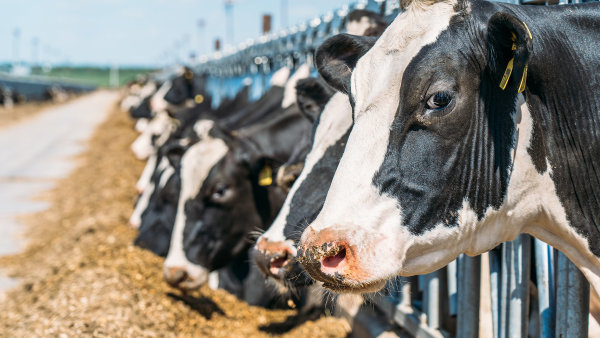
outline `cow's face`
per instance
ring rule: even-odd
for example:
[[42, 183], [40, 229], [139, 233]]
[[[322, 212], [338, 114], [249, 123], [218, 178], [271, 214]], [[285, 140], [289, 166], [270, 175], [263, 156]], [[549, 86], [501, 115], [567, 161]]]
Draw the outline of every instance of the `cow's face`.
[[[471, 4], [458, 4], [450, 1], [431, 4], [415, 2], [394, 22], [369, 51], [369, 40], [344, 35], [324, 45], [318, 56], [319, 70], [338, 89], [350, 89], [354, 122], [347, 146], [331, 185], [322, 212], [303, 234], [299, 258], [312, 277], [324, 282], [325, 286], [338, 291], [367, 292], [379, 289], [392, 276], [421, 274], [433, 271], [447, 264], [462, 252], [475, 253], [489, 249], [506, 238], [509, 230], [491, 226], [482, 240], [473, 238], [483, 219], [503, 204], [510, 174], [515, 133], [515, 117], [517, 92], [531, 45], [523, 23], [510, 15], [497, 15], [488, 20], [471, 16]], [[505, 90], [498, 88], [504, 69], [514, 55], [514, 70]], [[515, 36], [515, 50], [511, 49], [513, 32]]]
[[231, 262], [232, 258], [248, 247], [247, 235], [253, 230], [262, 228], [262, 223], [254, 201], [255, 190], [252, 178], [252, 171], [244, 162], [239, 160], [234, 151], [229, 151], [211, 170], [197, 194], [185, 202], [186, 223], [183, 238], [184, 248], [187, 258], [192, 262], [203, 266], [211, 270], [220, 268]]
[[187, 101], [190, 101], [189, 106], [196, 104], [202, 104], [205, 100], [205, 78], [196, 74], [189, 68], [183, 68], [178, 76], [171, 80], [171, 86], [163, 98], [169, 103], [173, 105], [179, 105], [186, 104]]
[[[269, 201], [273, 189], [258, 185], [258, 176], [263, 164], [263, 160], [249, 161], [241, 147], [229, 145], [220, 138], [208, 136], [189, 149], [183, 157], [181, 164], [181, 182], [182, 186], [175, 226], [171, 241], [171, 247], [165, 265], [165, 275], [168, 282], [173, 285], [185, 289], [194, 289], [206, 282], [207, 272], [226, 266], [238, 255], [249, 247], [248, 235], [252, 231], [262, 228], [271, 213]], [[196, 278], [189, 273], [187, 269], [205, 271]], [[186, 274], [176, 274], [183, 270]]]

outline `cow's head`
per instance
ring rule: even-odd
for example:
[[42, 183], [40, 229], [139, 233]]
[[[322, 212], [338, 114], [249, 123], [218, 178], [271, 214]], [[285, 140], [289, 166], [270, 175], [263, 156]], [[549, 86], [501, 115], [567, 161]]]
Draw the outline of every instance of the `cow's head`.
[[[318, 70], [332, 86], [349, 94], [353, 109], [354, 122], [346, 149], [333, 180], [321, 213], [304, 232], [298, 254], [303, 265], [312, 277], [323, 282], [326, 287], [343, 292], [367, 292], [379, 289], [393, 276], [421, 274], [433, 271], [445, 265], [462, 252], [474, 254], [493, 248], [497, 243], [514, 238], [519, 231], [508, 221], [502, 228], [500, 218], [510, 213], [503, 209], [511, 174], [516, 133], [517, 96], [532, 46], [530, 34], [525, 24], [512, 14], [498, 13], [499, 5], [484, 2], [420, 1], [403, 1], [406, 9], [377, 41], [348, 35], [335, 36], [324, 44], [317, 53]], [[508, 63], [512, 63], [512, 73], [505, 84], [502, 78]]]
[[300, 287], [312, 283], [295, 259], [296, 253], [296, 246], [304, 229], [316, 216], [322, 207], [330, 184], [344, 149], [347, 139], [351, 123], [351, 108], [346, 95], [337, 92], [327, 104], [322, 113], [318, 116], [312, 148], [306, 157], [305, 165], [298, 179], [294, 182], [281, 210], [269, 228], [257, 241], [256, 247], [255, 261], [263, 273], [288, 287]]
[[220, 133], [214, 128], [210, 135], [190, 148], [183, 156], [181, 164], [181, 182], [182, 186], [171, 246], [165, 265], [165, 278], [172, 285], [184, 289], [194, 289], [205, 283], [208, 271], [216, 270], [227, 265], [250, 246], [248, 236], [254, 230], [261, 229], [268, 224], [283, 201], [283, 197], [279, 188], [272, 184], [274, 168], [270, 160], [257, 156], [237, 138]]
[[189, 67], [183, 67], [180, 71], [178, 76], [171, 80], [171, 86], [163, 98], [170, 104], [177, 106], [185, 104], [189, 101], [189, 106], [196, 104], [202, 104], [207, 101], [206, 92], [206, 75], [194, 73]]
[[[181, 182], [179, 170], [180, 160], [182, 155], [189, 147], [193, 143], [188, 139], [180, 139], [169, 143], [160, 149], [161, 162], [152, 177], [152, 184], [148, 187], [151, 191], [149, 198], [145, 200], [144, 196], [147, 192], [142, 193], [135, 210], [132, 219], [136, 216], [136, 210], [139, 215], [139, 232], [133, 244], [149, 250], [160, 256], [166, 256], [168, 252], [173, 226], [175, 220], [178, 202], [181, 186]], [[138, 207], [143, 208], [142, 212], [138, 212]]]

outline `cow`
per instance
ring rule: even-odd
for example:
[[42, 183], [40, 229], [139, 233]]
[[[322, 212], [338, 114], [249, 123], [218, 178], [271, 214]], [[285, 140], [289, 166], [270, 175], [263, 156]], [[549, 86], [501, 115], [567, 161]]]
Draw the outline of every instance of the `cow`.
[[294, 104], [276, 117], [266, 123], [251, 126], [232, 134], [223, 132], [214, 126], [209, 136], [189, 149], [184, 155], [181, 162], [181, 172], [182, 186], [171, 244], [164, 268], [165, 279], [170, 284], [181, 289], [195, 289], [206, 282], [208, 272], [225, 266], [236, 256], [247, 250], [250, 246], [247, 237], [251, 231], [263, 228], [273, 220], [283, 202], [284, 194], [272, 181], [276, 166], [286, 161], [293, 149], [294, 142], [309, 128], [310, 124]]
[[[318, 118], [312, 147], [306, 158], [301, 174], [293, 184], [279, 213], [267, 231], [258, 238], [254, 257], [257, 265], [263, 273], [289, 289], [310, 285], [312, 281], [303, 272], [300, 266], [294, 259], [296, 252], [296, 245], [305, 226], [312, 221], [322, 207], [325, 197], [343, 151], [352, 122], [352, 111], [347, 95], [337, 92], [329, 101]], [[326, 94], [328, 89], [324, 87], [322, 89]], [[316, 80], [313, 85], [319, 85]]]
[[319, 72], [333, 87], [348, 94], [353, 108], [353, 124], [346, 147], [320, 213], [303, 232], [298, 251], [299, 260], [312, 277], [333, 291], [361, 293], [379, 290], [390, 277], [430, 273], [442, 267], [462, 253], [477, 255], [526, 232], [562, 251], [578, 266], [596, 291], [600, 291], [600, 207], [600, 177], [596, 168], [600, 167], [600, 139], [597, 132], [600, 107], [600, 59], [596, 51], [600, 48], [600, 4], [532, 7], [473, 0], [404, 0], [404, 10], [378, 40], [348, 35], [336, 35], [321, 46], [316, 57]]

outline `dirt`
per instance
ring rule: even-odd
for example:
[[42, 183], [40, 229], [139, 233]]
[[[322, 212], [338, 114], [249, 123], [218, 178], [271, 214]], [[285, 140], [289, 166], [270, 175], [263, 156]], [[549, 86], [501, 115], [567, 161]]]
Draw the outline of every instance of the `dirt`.
[[41, 197], [52, 204], [51, 209], [22, 218], [27, 225], [28, 246], [24, 253], [0, 258], [0, 269], [23, 282], [19, 287], [7, 293], [0, 303], [0, 336], [15, 337], [87, 336], [162, 337], [176, 336], [181, 337], [259, 337], [280, 334], [291, 337], [346, 337], [349, 327], [346, 322], [338, 318], [323, 316], [314, 321], [300, 319], [295, 310], [270, 310], [249, 306], [222, 290], [212, 290], [206, 287], [195, 293], [184, 295], [166, 285], [162, 278], [162, 259], [131, 245], [136, 232], [126, 225], [135, 199], [135, 183], [143, 168], [143, 163], [135, 160], [128, 148], [136, 137], [132, 121], [115, 106], [105, 123], [101, 125], [89, 141], [88, 150], [78, 158], [78, 166], [69, 177], [59, 182], [56, 188]]

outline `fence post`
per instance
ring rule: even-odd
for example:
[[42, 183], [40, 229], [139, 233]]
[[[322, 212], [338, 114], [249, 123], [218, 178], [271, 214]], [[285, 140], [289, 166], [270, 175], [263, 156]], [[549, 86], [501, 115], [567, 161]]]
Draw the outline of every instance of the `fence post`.
[[555, 300], [553, 290], [555, 291], [553, 277], [554, 277], [553, 250], [549, 245], [537, 239], [534, 239], [535, 245], [535, 258], [538, 294], [539, 317], [541, 333], [541, 337], [548, 338], [553, 338], [555, 331]]
[[589, 295], [590, 291], [588, 282], [579, 270], [564, 254], [559, 252], [557, 255], [558, 265], [557, 270], [556, 293], [557, 304], [556, 305], [556, 337], [560, 338], [575, 337], [588, 337], [589, 303]]
[[425, 312], [427, 316], [427, 322], [429, 327], [437, 330], [440, 326], [441, 320], [441, 309], [440, 294], [441, 276], [445, 269], [440, 269], [425, 276], [424, 305]]
[[502, 300], [501, 295], [502, 294], [501, 289], [502, 282], [501, 273], [501, 266], [502, 250], [500, 246], [488, 252], [490, 269], [490, 290], [492, 313], [493, 327], [494, 337], [500, 337], [501, 317], [501, 304]]
[[474, 257], [469, 257], [463, 254], [458, 257], [458, 306], [457, 329], [457, 337], [465, 338], [474, 337], [478, 337], [479, 331], [479, 309], [480, 287], [480, 256]]

